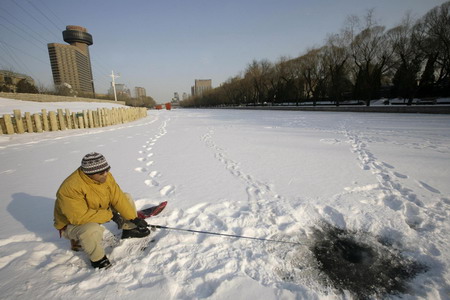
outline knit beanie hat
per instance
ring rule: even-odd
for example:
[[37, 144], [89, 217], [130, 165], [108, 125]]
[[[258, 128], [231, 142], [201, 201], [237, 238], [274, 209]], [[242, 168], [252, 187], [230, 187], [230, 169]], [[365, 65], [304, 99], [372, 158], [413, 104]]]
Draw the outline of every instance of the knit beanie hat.
[[83, 157], [83, 158], [81, 162], [81, 169], [85, 174], [90, 175], [108, 170], [110, 169], [110, 167], [105, 158], [102, 154], [94, 152], [91, 153], [87, 154]]

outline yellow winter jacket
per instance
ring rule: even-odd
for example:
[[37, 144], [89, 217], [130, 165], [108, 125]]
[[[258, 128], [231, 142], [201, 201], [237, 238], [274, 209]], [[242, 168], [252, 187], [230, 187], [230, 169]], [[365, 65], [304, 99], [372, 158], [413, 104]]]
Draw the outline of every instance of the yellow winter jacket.
[[61, 185], [57, 192], [54, 210], [54, 227], [59, 230], [64, 228], [67, 224], [78, 225], [89, 223], [106, 223], [112, 219], [112, 214], [111, 207], [120, 213], [123, 218], [130, 220], [136, 218], [137, 214], [134, 208], [132, 207], [123, 191], [119, 187], [111, 173], [108, 172], [107, 178], [105, 183], [100, 183], [93, 180], [85, 174], [79, 168], [68, 177]]

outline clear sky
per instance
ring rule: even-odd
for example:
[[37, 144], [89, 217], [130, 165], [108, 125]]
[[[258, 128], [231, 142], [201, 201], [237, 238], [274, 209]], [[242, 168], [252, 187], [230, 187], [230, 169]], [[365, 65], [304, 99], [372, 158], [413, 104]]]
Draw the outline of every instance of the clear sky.
[[308, 48], [323, 45], [328, 34], [338, 33], [349, 15], [364, 16], [369, 9], [374, 9], [377, 21], [389, 29], [399, 24], [408, 11], [417, 19], [434, 7], [447, 1], [441, 0], [157, 0], [81, 0], [77, 1], [59, 0], [0, 0], [0, 69], [6, 69], [30, 75], [40, 84], [50, 87], [53, 82], [46, 43], [63, 43], [62, 32], [67, 24], [84, 26], [93, 37], [94, 43], [90, 48], [96, 93], [106, 93], [111, 83], [110, 71], [121, 74], [116, 83], [123, 83], [134, 92], [134, 86], [142, 86], [159, 103], [170, 101], [174, 92], [189, 94], [195, 79], [211, 79], [214, 87], [245, 70], [248, 64], [253, 60], [267, 59], [275, 63], [281, 56], [296, 57], [306, 52]]

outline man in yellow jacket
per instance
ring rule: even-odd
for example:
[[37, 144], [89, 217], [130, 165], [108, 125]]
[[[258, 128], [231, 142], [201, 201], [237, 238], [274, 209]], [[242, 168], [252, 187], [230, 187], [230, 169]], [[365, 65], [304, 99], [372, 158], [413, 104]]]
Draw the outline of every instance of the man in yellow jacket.
[[80, 167], [64, 180], [57, 192], [54, 210], [54, 227], [60, 231], [62, 236], [81, 246], [89, 257], [93, 268], [107, 268], [112, 265], [105, 254], [102, 244], [104, 227], [100, 225], [113, 219], [122, 230], [122, 238], [141, 238], [150, 234], [146, 221], [138, 218], [134, 202], [129, 195], [123, 192], [110, 172], [110, 166], [103, 155], [93, 152], [84, 156]]

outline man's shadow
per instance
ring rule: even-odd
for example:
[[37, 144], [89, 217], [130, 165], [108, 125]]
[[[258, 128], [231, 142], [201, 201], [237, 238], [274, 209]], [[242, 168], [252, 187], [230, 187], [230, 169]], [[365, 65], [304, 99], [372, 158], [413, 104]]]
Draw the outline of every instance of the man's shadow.
[[30, 195], [26, 193], [16, 193], [12, 195], [12, 200], [6, 210], [30, 232], [35, 233], [37, 237], [39, 237], [45, 242], [51, 242], [56, 244], [60, 244], [59, 233], [53, 226], [53, 212], [55, 199], [52, 199], [44, 197]]

